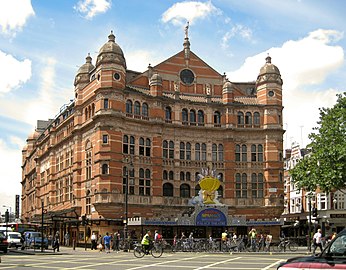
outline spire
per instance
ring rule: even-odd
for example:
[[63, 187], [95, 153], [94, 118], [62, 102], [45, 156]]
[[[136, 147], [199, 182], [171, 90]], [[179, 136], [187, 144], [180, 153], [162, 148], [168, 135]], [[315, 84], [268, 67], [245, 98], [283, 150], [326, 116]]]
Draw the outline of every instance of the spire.
[[189, 59], [190, 51], [190, 44], [188, 35], [189, 21], [187, 21], [187, 23], [185, 27], [185, 37], [183, 45], [184, 47], [185, 59]]

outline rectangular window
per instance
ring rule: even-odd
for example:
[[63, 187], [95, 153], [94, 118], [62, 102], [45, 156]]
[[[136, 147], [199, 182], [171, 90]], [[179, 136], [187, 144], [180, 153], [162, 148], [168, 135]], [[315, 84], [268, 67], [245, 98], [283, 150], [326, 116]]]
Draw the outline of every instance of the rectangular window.
[[104, 109], [108, 109], [109, 107], [109, 101], [107, 97], [105, 100], [104, 98]]
[[108, 135], [103, 135], [102, 138], [102, 143], [104, 144], [108, 144]]

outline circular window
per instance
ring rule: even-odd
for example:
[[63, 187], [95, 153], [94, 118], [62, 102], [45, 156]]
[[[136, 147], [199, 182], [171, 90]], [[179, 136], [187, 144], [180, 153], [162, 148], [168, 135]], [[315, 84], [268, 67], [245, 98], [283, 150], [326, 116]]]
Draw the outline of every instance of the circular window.
[[180, 72], [180, 78], [183, 83], [188, 84], [189, 84], [189, 85], [193, 83], [195, 77], [194, 76], [193, 72], [191, 70], [185, 69]]
[[273, 92], [275, 91], [270, 90], [268, 93], [269, 98], [270, 97], [273, 97], [275, 93]]
[[114, 73], [114, 78], [115, 80], [119, 80], [120, 78], [120, 74], [118, 73]]

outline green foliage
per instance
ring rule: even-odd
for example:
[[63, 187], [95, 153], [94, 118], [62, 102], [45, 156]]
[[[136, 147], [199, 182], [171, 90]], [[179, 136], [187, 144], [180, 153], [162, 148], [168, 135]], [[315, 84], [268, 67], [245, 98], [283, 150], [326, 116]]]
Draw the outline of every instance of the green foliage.
[[309, 136], [311, 142], [308, 147], [312, 149], [312, 152], [310, 156], [300, 161], [290, 172], [293, 179], [298, 188], [302, 188], [309, 191], [313, 191], [318, 187], [323, 191], [327, 193], [331, 191], [338, 190], [346, 188], [346, 92], [338, 95], [337, 103], [331, 108], [324, 108], [320, 109], [319, 127], [315, 128], [316, 133], [311, 133]]

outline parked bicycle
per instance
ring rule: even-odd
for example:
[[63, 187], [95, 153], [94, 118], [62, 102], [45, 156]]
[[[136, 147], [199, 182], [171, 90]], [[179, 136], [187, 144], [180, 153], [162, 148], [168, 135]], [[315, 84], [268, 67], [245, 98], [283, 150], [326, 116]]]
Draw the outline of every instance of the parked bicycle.
[[158, 258], [162, 256], [163, 252], [163, 250], [161, 246], [159, 245], [150, 245], [148, 251], [145, 250], [141, 244], [136, 244], [134, 248], [134, 256], [138, 258], [141, 258], [145, 256], [143, 255], [147, 255], [151, 254], [153, 257]]
[[289, 250], [293, 252], [297, 251], [298, 249], [298, 244], [295, 242], [289, 239], [281, 239], [279, 243], [273, 245], [273, 250], [276, 252], [280, 252], [284, 251]]

